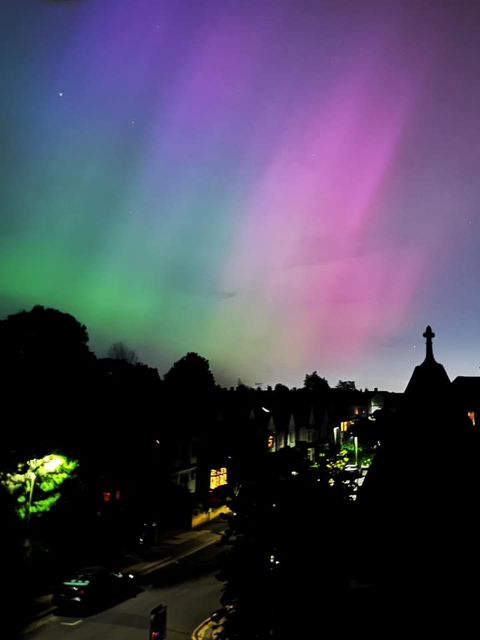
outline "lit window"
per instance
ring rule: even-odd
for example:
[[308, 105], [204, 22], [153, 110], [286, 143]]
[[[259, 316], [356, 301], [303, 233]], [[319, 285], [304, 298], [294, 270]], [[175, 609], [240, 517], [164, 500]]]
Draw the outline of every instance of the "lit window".
[[219, 469], [212, 469], [210, 472], [210, 489], [214, 489], [220, 486], [227, 484], [227, 467], [223, 467]]
[[349, 427], [353, 424], [353, 421], [342, 421], [341, 424], [341, 431], [344, 432], [348, 431]]

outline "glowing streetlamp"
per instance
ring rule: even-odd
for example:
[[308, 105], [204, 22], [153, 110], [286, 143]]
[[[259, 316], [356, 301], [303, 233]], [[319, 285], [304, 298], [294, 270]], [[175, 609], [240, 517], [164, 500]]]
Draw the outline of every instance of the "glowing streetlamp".
[[44, 472], [51, 473], [58, 469], [66, 461], [65, 457], [53, 454], [51, 454], [39, 459], [34, 459], [27, 461], [28, 469], [25, 474], [27, 485], [28, 494], [25, 515], [25, 519], [28, 527], [30, 519], [35, 484], [38, 472]]
[[54, 455], [50, 455], [42, 458], [43, 465], [43, 469], [48, 472], [52, 472], [56, 470], [60, 465], [64, 464], [65, 460], [64, 456]]

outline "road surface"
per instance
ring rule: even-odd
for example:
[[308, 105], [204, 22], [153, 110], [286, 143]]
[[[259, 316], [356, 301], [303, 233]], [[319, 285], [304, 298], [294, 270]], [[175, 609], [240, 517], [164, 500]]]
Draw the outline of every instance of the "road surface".
[[211, 574], [169, 587], [159, 588], [149, 587], [135, 597], [125, 601], [109, 609], [89, 617], [64, 617], [52, 616], [46, 624], [24, 637], [29, 640], [148, 640], [149, 612], [160, 603], [167, 605], [167, 640], [185, 640], [190, 639], [193, 631], [208, 614], [219, 606], [218, 601], [222, 585], [212, 574]]
[[167, 640], [190, 640], [193, 631], [211, 612], [219, 607], [219, 599], [223, 585], [214, 577], [216, 560], [219, 551], [218, 547], [210, 547], [192, 557], [183, 560], [146, 578], [148, 582], [136, 596], [92, 616], [78, 617], [63, 617], [52, 615], [40, 626], [24, 635], [25, 640], [148, 640], [149, 612], [160, 603], [167, 605]]

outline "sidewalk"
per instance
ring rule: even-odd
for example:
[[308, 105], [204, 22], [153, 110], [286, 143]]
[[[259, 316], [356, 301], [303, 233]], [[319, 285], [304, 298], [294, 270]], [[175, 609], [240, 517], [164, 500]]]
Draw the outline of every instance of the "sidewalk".
[[[221, 534], [202, 527], [194, 530], [165, 532], [158, 540], [157, 544], [137, 553], [126, 555], [117, 568], [124, 573], [132, 573], [143, 576], [147, 575], [159, 569], [182, 559], [218, 542], [221, 538]], [[51, 594], [44, 594], [33, 599], [33, 613], [31, 621], [26, 628], [36, 627], [45, 618], [57, 609], [51, 605]]]
[[129, 562], [123, 566], [122, 571], [142, 575], [146, 575], [169, 563], [177, 561], [217, 542], [221, 539], [221, 534], [213, 532], [209, 529], [200, 528], [194, 530], [171, 532], [167, 533], [159, 540], [157, 545], [152, 546], [143, 553], [127, 556]]

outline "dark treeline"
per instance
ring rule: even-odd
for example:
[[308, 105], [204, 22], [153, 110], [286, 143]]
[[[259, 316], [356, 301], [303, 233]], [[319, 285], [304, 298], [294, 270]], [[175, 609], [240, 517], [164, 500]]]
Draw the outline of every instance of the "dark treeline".
[[122, 344], [113, 345], [107, 358], [97, 358], [88, 346], [88, 330], [70, 314], [37, 306], [30, 310], [11, 315], [0, 321], [0, 387], [3, 424], [0, 463], [4, 466], [17, 461], [58, 450], [81, 460], [88, 460], [89, 467], [96, 475], [119, 474], [127, 468], [130, 476], [136, 471], [141, 475], [150, 464], [146, 464], [145, 457], [158, 461], [159, 451], [168, 451], [167, 445], [173, 434], [182, 433], [194, 438], [202, 436], [213, 447], [219, 440], [216, 426], [221, 425], [224, 438], [241, 429], [253, 409], [258, 422], [269, 417], [261, 408], [266, 407], [280, 426], [294, 413], [298, 422], [307, 421], [311, 407], [320, 412], [328, 405], [337, 405], [335, 394], [342, 394], [343, 402], [356, 402], [361, 393], [350, 383], [339, 383], [339, 389], [330, 389], [328, 383], [315, 372], [306, 376], [304, 388], [290, 391], [283, 384], [261, 391], [239, 384], [234, 390], [217, 386], [207, 359], [191, 352], [173, 364], [162, 380], [157, 370], [137, 361], [135, 354]]

